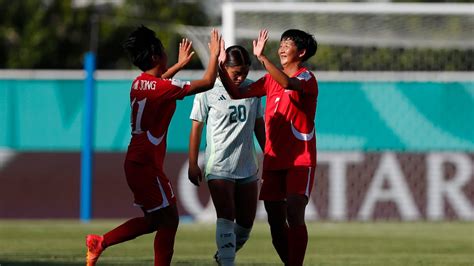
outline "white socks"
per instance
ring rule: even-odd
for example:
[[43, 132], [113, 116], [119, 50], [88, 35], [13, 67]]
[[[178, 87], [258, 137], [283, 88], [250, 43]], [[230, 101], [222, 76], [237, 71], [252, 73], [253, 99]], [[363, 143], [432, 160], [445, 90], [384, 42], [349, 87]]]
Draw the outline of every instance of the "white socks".
[[238, 224], [226, 219], [218, 218], [216, 224], [216, 241], [218, 249], [218, 258], [220, 265], [227, 266], [231, 266], [235, 265], [235, 254], [245, 243], [249, 239], [249, 235], [252, 229], [243, 227]]
[[234, 266], [236, 246], [236, 236], [234, 232], [234, 222], [223, 218], [218, 218], [216, 224], [216, 243], [218, 248], [219, 260], [220, 265], [225, 266]]
[[234, 231], [236, 238], [236, 251], [237, 251], [242, 248], [242, 247], [249, 238], [249, 235], [251, 231], [251, 228], [247, 228], [243, 227], [236, 223], [234, 223]]

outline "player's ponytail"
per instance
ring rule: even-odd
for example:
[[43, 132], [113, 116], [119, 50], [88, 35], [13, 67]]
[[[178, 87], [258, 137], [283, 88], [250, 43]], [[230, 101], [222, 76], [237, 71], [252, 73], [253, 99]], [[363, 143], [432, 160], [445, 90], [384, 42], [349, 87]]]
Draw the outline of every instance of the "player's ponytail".
[[128, 39], [122, 44], [123, 47], [127, 52], [133, 64], [138, 67], [143, 71], [147, 71], [155, 66], [153, 56], [157, 56], [159, 57], [163, 56], [164, 48], [160, 40], [155, 36], [155, 32], [145, 26], [141, 25], [129, 35]]

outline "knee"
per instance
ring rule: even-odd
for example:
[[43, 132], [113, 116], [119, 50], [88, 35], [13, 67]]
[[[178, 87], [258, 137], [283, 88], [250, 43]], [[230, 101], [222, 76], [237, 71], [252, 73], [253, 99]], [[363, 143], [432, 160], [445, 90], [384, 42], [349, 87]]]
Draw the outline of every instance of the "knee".
[[289, 199], [288, 203], [287, 214], [288, 224], [291, 226], [297, 226], [305, 224], [305, 210], [307, 203], [307, 199], [302, 197], [294, 197]]
[[179, 217], [176, 213], [176, 215], [172, 215], [166, 216], [166, 218], [158, 224], [161, 226], [169, 228], [176, 228], [177, 230], [179, 223]]
[[305, 224], [305, 222], [304, 218], [305, 214], [304, 209], [302, 211], [300, 210], [294, 210], [288, 211], [288, 216], [287, 218], [289, 226], [291, 227]]
[[253, 223], [254, 221], [250, 219], [238, 219], [237, 218], [236, 223], [239, 225], [245, 228], [251, 228], [253, 227]]
[[278, 227], [286, 225], [287, 221], [285, 216], [273, 215], [268, 215], [268, 222], [270, 226], [274, 227]]
[[237, 211], [236, 218], [236, 223], [245, 228], [252, 228], [255, 219], [255, 215], [253, 214], [238, 212]]
[[267, 215], [268, 222], [270, 226], [277, 226], [286, 224], [286, 204], [283, 202], [273, 202], [265, 201], [265, 204], [264, 204]]
[[157, 230], [160, 228], [164, 227], [169, 228], [173, 228], [177, 229], [179, 224], [179, 216], [177, 211], [173, 211], [173, 209], [164, 209], [154, 212], [153, 212], [145, 216], [147, 219], [150, 225], [153, 230]]

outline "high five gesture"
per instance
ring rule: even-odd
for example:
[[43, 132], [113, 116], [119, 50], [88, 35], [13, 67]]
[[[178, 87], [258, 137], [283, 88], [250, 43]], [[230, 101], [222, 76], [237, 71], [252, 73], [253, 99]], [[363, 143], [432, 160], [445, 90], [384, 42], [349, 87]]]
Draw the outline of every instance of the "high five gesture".
[[260, 58], [263, 54], [266, 42], [267, 42], [268, 38], [268, 30], [266, 29], [262, 29], [260, 32], [257, 40], [253, 40], [253, 52], [256, 57], [261, 61], [261, 58]]

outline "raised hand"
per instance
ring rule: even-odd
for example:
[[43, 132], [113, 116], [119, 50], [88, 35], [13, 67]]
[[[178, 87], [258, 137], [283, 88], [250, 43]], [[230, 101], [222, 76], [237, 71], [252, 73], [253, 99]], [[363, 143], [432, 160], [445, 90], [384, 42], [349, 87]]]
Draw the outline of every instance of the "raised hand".
[[226, 56], [225, 48], [225, 44], [223, 39], [221, 39], [220, 46], [220, 53], [218, 59], [219, 64], [222, 65], [225, 63], [227, 55]]
[[179, 43], [179, 47], [178, 64], [179, 64], [183, 67], [189, 63], [191, 59], [195, 52], [193, 51], [192, 50], [192, 41], [190, 41], [186, 38], [183, 38], [181, 42]]
[[210, 41], [208, 44], [210, 51], [211, 56], [215, 56], [218, 57], [220, 53], [220, 45], [222, 37], [219, 33], [217, 29], [212, 29], [210, 36]]
[[188, 38], [183, 38], [181, 42], [179, 43], [179, 47], [178, 62], [166, 70], [166, 72], [161, 75], [161, 78], [166, 79], [172, 78], [175, 74], [183, 68], [189, 63], [191, 59], [194, 54], [194, 51], [192, 51], [192, 42], [187, 39]]
[[262, 29], [260, 32], [257, 40], [253, 40], [253, 51], [254, 55], [258, 58], [263, 55], [265, 45], [268, 39], [268, 30], [266, 29]]

